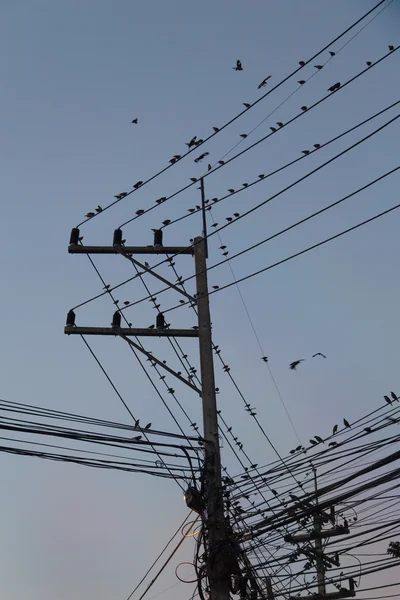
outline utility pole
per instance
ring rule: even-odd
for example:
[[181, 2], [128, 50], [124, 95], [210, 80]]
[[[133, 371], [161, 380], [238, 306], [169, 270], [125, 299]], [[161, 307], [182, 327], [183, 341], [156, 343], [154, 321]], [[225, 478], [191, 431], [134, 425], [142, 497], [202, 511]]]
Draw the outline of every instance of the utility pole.
[[[318, 588], [318, 593], [323, 596], [326, 594], [325, 575], [325, 570], [322, 540], [321, 535], [322, 528], [321, 525], [321, 518], [319, 513], [315, 512], [313, 519], [313, 527], [316, 535], [314, 544], [316, 559], [316, 569]], [[315, 503], [318, 508], [318, 497], [317, 476], [317, 472], [315, 468], [313, 468], [314, 475], [315, 495]]]
[[205, 449], [205, 463], [204, 478], [206, 493], [207, 522], [209, 541], [208, 571], [209, 569], [210, 596], [211, 600], [229, 600], [229, 574], [226, 569], [223, 558], [223, 548], [226, 538], [221, 472], [221, 465], [218, 432], [218, 423], [212, 346], [211, 325], [207, 277], [206, 254], [205, 240], [197, 236], [194, 240], [194, 248], [197, 294], [198, 324], [202, 396]]
[[[75, 325], [75, 311], [69, 311], [64, 332], [68, 335], [95, 335], [119, 337], [137, 350], [146, 355], [148, 359], [162, 368], [201, 395], [203, 412], [204, 440], [203, 498], [202, 507], [198, 510], [203, 514], [207, 537], [207, 570], [210, 592], [210, 600], [230, 600], [230, 579], [232, 572], [232, 558], [229, 551], [224, 511], [219, 440], [218, 433], [218, 419], [214, 371], [206, 259], [207, 255], [206, 237], [195, 237], [193, 245], [186, 247], [173, 246], [165, 247], [162, 242], [162, 230], [155, 230], [153, 245], [141, 247], [135, 246], [126, 246], [123, 241], [121, 229], [115, 229], [112, 246], [85, 246], [80, 243], [79, 228], [72, 229], [68, 250], [70, 254], [110, 254], [121, 255], [141, 269], [142, 273], [153, 276], [184, 296], [190, 303], [197, 304], [198, 320], [198, 329], [169, 329], [161, 312], [158, 314], [155, 327], [147, 328], [121, 327], [121, 312], [119, 308], [113, 315], [111, 327], [81, 327]], [[199, 337], [201, 381], [200, 389], [165, 364], [130, 338], [147, 337]], [[145, 254], [156, 255], [194, 255], [196, 278], [196, 296], [190, 296], [184, 290], [153, 271], [147, 264], [143, 264], [132, 256]], [[207, 227], [204, 219], [205, 211], [204, 185], [202, 185], [203, 228]]]

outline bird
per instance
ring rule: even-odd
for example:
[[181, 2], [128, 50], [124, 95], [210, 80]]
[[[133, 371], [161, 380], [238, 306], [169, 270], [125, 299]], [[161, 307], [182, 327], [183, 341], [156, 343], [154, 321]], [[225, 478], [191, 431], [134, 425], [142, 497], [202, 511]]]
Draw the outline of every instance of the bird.
[[264, 356], [260, 358], [262, 359], [262, 360], [267, 363], [268, 361], [268, 357], [266, 356]]
[[319, 436], [316, 435], [314, 436], [316, 440], [320, 443], [324, 443], [324, 440]]
[[189, 149], [193, 146], [194, 146], [196, 142], [197, 136], [195, 136], [187, 143], [184, 144], [187, 145]]
[[340, 82], [336, 82], [338, 83], [333, 84], [327, 91], [333, 92], [339, 89], [341, 85]]
[[276, 124], [280, 127], [283, 127], [285, 125], [281, 122], [277, 122]]
[[394, 49], [395, 49], [393, 45], [389, 45], [388, 48], [390, 52], [394, 51]]
[[135, 214], [139, 216], [143, 214], [144, 214], [145, 211], [142, 209], [138, 209]]
[[227, 190], [229, 191], [228, 192], [231, 194], [235, 192], [236, 191], [232, 188], [231, 188]]
[[265, 174], [260, 174], [258, 175], [259, 179], [263, 179], [265, 176]]
[[367, 61], [366, 63], [369, 68], [372, 64], [372, 62], [371, 61]]
[[219, 164], [222, 166], [225, 164], [225, 161], [221, 160], [219, 160], [218, 163]]
[[138, 419], [136, 420], [135, 421], [135, 426], [134, 424], [135, 429], [139, 428], [140, 424], [140, 420]]
[[337, 433], [338, 429], [338, 425], [336, 425], [338, 424], [334, 425], [333, 430], [333, 435], [335, 435]]
[[172, 221], [168, 219], [164, 221], [161, 223], [165, 226], [169, 225], [171, 222]]
[[302, 153], [305, 155], [307, 155], [311, 152], [308, 150], [302, 150]]
[[87, 218], [91, 218], [95, 216], [95, 213], [93, 212], [89, 212], [84, 215]]
[[124, 192], [114, 195], [114, 199], [115, 198], [119, 200], [123, 199], [126, 195], [127, 197], [127, 192]]
[[313, 358], [319, 356], [320, 356], [326, 359], [326, 355], [322, 354], [324, 353], [319, 352], [317, 353], [312, 356]]
[[306, 107], [305, 105], [301, 107], [302, 112], [303, 111], [307, 111], [308, 110], [307, 105]]
[[307, 82], [304, 80], [299, 80], [297, 83], [301, 85], [303, 85]]
[[318, 149], [322, 146], [318, 143], [316, 143], [315, 145], [314, 143], [314, 148]]
[[390, 393], [393, 400], [398, 401], [399, 401], [399, 399], [397, 395], [392, 391]]
[[124, 304], [126, 306], [127, 306], [131, 303], [128, 301], [124, 301], [123, 305]]
[[299, 61], [299, 65], [302, 67], [304, 67], [306, 63], [303, 61]]
[[151, 422], [147, 424], [144, 429], [146, 430], [150, 429], [151, 425]]
[[267, 81], [272, 77], [270, 75], [268, 76], [258, 85], [258, 89], [260, 89], [266, 86], [267, 85]]
[[343, 419], [343, 424], [344, 422], [345, 427], [350, 428], [351, 428], [351, 426], [349, 422], [345, 419]]
[[131, 122], [133, 124], [138, 124], [138, 118], [134, 118]]
[[249, 103], [244, 102], [243, 104], [246, 108], [250, 108], [251, 106], [251, 104]]
[[314, 68], [318, 69], [316, 70], [321, 70], [323, 67], [323, 65], [314, 65]]
[[219, 289], [220, 286], [218, 285], [213, 285], [212, 288], [215, 289]]
[[131, 438], [135, 441], [139, 441], [143, 438], [142, 437], [140, 434], [139, 436], [137, 436], [133, 438]]
[[244, 139], [247, 137], [247, 134], [240, 134], [240, 137]]
[[197, 182], [197, 178], [192, 177], [192, 178], [189, 179], [194, 183]]
[[329, 53], [332, 57], [335, 56], [336, 53], [333, 51], [329, 51]]
[[311, 439], [309, 440], [312, 445], [316, 445], [318, 442], [313, 439]]
[[388, 404], [392, 404], [392, 400], [386, 395], [384, 395], [384, 399]]
[[236, 62], [236, 66], [232, 68], [234, 69], [232, 70], [238, 71], [242, 71], [243, 69], [241, 61], [239, 59]]
[[135, 183], [133, 187], [134, 189], [138, 189], [143, 183], [143, 181], [139, 181]]
[[212, 169], [212, 165], [210, 164], [208, 164], [207, 169], [209, 171], [213, 170]]
[[241, 185], [246, 188], [247, 187], [249, 186], [249, 183], [246, 182]]
[[234, 215], [235, 218], [238, 218], [240, 215], [240, 213], [235, 212]]
[[290, 362], [289, 368], [292, 370], [296, 370], [297, 367], [302, 361], [303, 363], [304, 359], [300, 359], [295, 361], [294, 360], [291, 364]]
[[371, 433], [372, 431], [373, 430], [369, 427], [365, 427], [367, 428], [364, 428], [364, 431], [368, 432], [366, 433]]
[[272, 132], [276, 132], [277, 130], [275, 127], [271, 126], [270, 129]]

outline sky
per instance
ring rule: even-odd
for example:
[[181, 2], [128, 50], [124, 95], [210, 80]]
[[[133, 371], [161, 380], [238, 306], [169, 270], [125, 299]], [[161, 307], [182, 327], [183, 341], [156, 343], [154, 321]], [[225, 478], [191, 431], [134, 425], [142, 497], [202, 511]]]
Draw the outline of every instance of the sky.
[[[126, 422], [130, 418], [79, 338], [62, 334], [67, 310], [100, 292], [102, 287], [86, 257], [67, 254], [69, 232], [91, 209], [111, 203], [114, 195], [159, 171], [195, 135], [204, 138], [260, 96], [257, 84], [271, 74], [270, 86], [292, 72], [300, 60], [307, 60], [375, 4], [369, 0], [252, 1], [248, 6], [238, 0], [192, 2], [75, 0], [69, 2], [0, 0], [0, 99], [2, 281], [1, 398]], [[398, 237], [400, 213], [396, 211], [360, 229], [245, 282], [239, 287], [262, 348], [262, 354], [235, 286], [211, 296], [213, 336], [245, 397], [254, 407], [272, 443], [283, 454], [315, 434], [328, 435], [334, 423], [358, 418], [378, 406], [384, 393], [400, 387], [398, 365], [399, 318]], [[172, 482], [126, 473], [115, 473], [3, 454], [0, 565], [3, 597], [9, 599], [51, 600], [125, 598], [187, 513], [180, 489]], [[216, 197], [277, 168], [399, 100], [399, 53], [394, 53], [345, 89], [205, 180], [206, 198]], [[220, 260], [222, 243], [233, 254], [269, 236], [398, 166], [400, 126], [397, 120], [368, 141], [245, 218], [210, 238], [209, 266]], [[267, 134], [276, 121], [289, 121], [302, 105], [315, 103], [335, 81], [346, 81], [399, 43], [400, 3], [396, 0], [342, 49], [350, 34], [335, 46], [336, 56], [318, 73], [311, 64], [304, 73], [313, 78], [300, 88], [290, 80], [204, 146], [213, 164], [232, 150], [242, 134], [258, 127], [230, 156]], [[399, 171], [327, 213], [231, 262], [237, 279], [280, 260], [397, 204]], [[177, 430], [123, 341], [101, 337], [90, 342], [134, 414], [163, 430]], [[205, 172], [205, 163], [194, 164], [192, 155], [134, 194], [80, 228], [85, 243], [110, 245], [114, 229], [162, 196], [171, 194]], [[221, 224], [235, 212], [243, 213], [399, 114], [397, 106], [369, 124], [245, 192], [212, 207], [212, 218]], [[273, 450], [244, 410], [242, 401], [220, 366], [216, 366], [219, 408], [256, 462], [265, 463], [275, 459]], [[193, 186], [153, 212], [122, 228], [128, 244], [152, 244], [152, 229], [166, 219], [175, 219], [199, 202], [199, 191]], [[78, 325], [109, 325], [114, 309], [108, 298], [103, 298], [76, 310]], [[201, 218], [196, 215], [165, 229], [165, 243], [182, 246], [201, 233]], [[121, 257], [107, 256], [94, 259], [108, 283], [113, 285], [133, 274]], [[199, 397], [178, 383], [173, 386], [190, 417], [201, 422]], [[138, 328], [154, 322], [154, 311], [147, 302], [128, 309], [129, 318]], [[209, 272], [209, 284], [222, 286], [232, 282], [232, 273], [226, 264]], [[172, 326], [194, 326], [194, 315], [186, 308], [170, 313]], [[121, 289], [119, 301], [140, 299], [145, 292], [137, 280]], [[166, 340], [155, 340], [147, 347], [176, 368]], [[181, 584], [160, 597], [186, 600], [192, 588]], [[178, 257], [177, 270], [189, 277], [195, 268], [190, 257]], [[222, 460], [234, 474], [241, 469], [227, 448], [222, 448]], [[176, 583], [172, 568], [154, 589], [156, 593]], [[292, 428], [262, 355], [268, 355], [271, 371], [296, 431]], [[196, 341], [181, 342], [198, 366]], [[163, 294], [163, 307], [177, 304], [175, 293]], [[287, 369], [290, 361], [306, 359], [295, 373]], [[179, 555], [186, 561], [192, 550], [189, 542]], [[152, 293], [161, 288], [156, 280], [149, 282]], [[311, 359], [315, 352], [325, 353], [328, 359]], [[244, 72], [231, 69], [240, 58]], [[171, 268], [159, 271], [171, 278]], [[327, 51], [317, 61], [330, 59]]]

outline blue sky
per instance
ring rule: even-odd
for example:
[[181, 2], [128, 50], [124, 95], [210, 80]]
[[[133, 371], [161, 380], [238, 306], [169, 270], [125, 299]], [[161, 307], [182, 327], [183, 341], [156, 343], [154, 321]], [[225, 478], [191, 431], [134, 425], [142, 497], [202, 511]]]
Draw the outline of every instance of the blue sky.
[[[94, 0], [0, 2], [2, 206], [2, 345], [2, 398], [127, 422], [127, 415], [79, 338], [63, 336], [65, 314], [75, 305], [102, 290], [86, 258], [67, 255], [69, 231], [90, 210], [159, 170], [194, 135], [204, 137], [258, 97], [257, 84], [269, 74], [275, 83], [307, 59], [375, 4], [370, 1], [254, 1], [248, 6], [238, 0], [195, 3], [180, 0], [139, 2]], [[326, 433], [345, 416], [353, 420], [377, 406], [386, 390], [398, 387], [398, 243], [399, 215], [398, 211], [351, 234], [244, 283], [241, 290], [280, 391], [301, 440]], [[178, 488], [170, 482], [1, 455], [3, 480], [0, 557], [3, 596], [11, 600], [26, 596], [33, 600], [85, 598], [92, 600], [126, 597], [164, 542], [187, 513]], [[399, 53], [395, 53], [356, 82], [205, 181], [207, 197], [217, 197], [299, 156], [302, 149], [324, 142], [399, 99]], [[398, 120], [369, 141], [245, 219], [220, 233], [232, 255], [398, 166], [400, 129]], [[235, 378], [280, 452], [285, 453], [297, 442], [261, 355], [235, 287], [212, 297], [214, 336]], [[339, 53], [318, 73], [249, 137], [252, 141], [262, 137], [277, 120], [288, 121], [303, 104], [313, 104], [334, 82], [347, 80], [399, 42], [400, 3], [396, 0]], [[340, 206], [231, 263], [239, 278], [397, 204], [398, 173]], [[91, 342], [135, 414], [163, 430], [175, 427], [121, 340], [97, 339]], [[81, 229], [86, 243], [111, 243], [113, 229], [160, 196], [168, 195], [202, 174], [205, 166], [193, 164], [192, 156]], [[255, 187], [212, 208], [215, 221], [254, 206], [399, 113], [395, 108], [360, 130]], [[220, 407], [252, 457], [260, 463], [274, 459], [270, 448], [243, 409], [242, 402], [219, 366], [216, 370]], [[290, 95], [297, 86], [289, 81], [204, 147], [215, 162]], [[151, 229], [167, 218], [175, 218], [200, 201], [196, 186], [123, 229], [128, 243], [151, 244]], [[114, 308], [105, 298], [76, 311], [78, 324], [108, 325]], [[198, 215], [165, 230], [167, 242], [181, 245], [202, 232]], [[111, 285], [131, 275], [130, 266], [114, 256], [95, 260]], [[193, 419], [200, 419], [198, 397], [176, 384], [178, 396]], [[147, 303], [129, 310], [130, 319], [139, 326], [148, 326], [155, 314]], [[233, 280], [227, 265], [210, 272], [210, 284], [224, 285]], [[170, 314], [175, 326], [193, 326], [195, 317], [185, 309]], [[144, 291], [136, 281], [122, 291], [120, 301], [140, 299]], [[176, 367], [164, 340], [147, 347]], [[188, 276], [194, 271], [191, 257], [180, 257], [176, 269]], [[184, 585], [163, 594], [164, 599], [189, 596]], [[210, 265], [220, 259], [216, 235], [210, 242]], [[239, 467], [225, 448], [222, 458], [234, 473]], [[196, 342], [182, 344], [197, 365]], [[305, 358], [297, 373], [287, 370], [290, 361]], [[176, 582], [170, 573], [155, 590], [161, 590]], [[236, 74], [231, 68], [240, 57], [245, 71]], [[162, 306], [173, 306], [177, 298], [168, 292]], [[318, 351], [327, 354], [327, 360], [310, 359]], [[153, 293], [160, 288], [157, 282], [149, 281]]]

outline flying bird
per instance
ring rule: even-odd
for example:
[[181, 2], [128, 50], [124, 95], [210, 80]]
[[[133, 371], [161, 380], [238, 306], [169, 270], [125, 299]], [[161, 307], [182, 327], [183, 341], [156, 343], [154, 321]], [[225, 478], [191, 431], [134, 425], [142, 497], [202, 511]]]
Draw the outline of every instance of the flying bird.
[[236, 66], [232, 68], [236, 71], [242, 71], [243, 69], [242, 64], [240, 60], [237, 60], [236, 62]]
[[317, 353], [312, 356], [313, 358], [319, 356], [320, 356], [326, 359], [326, 355], [322, 354], [324, 353], [319, 352]]
[[139, 181], [135, 183], [133, 187], [134, 189], [138, 189], [143, 183], [143, 181]]
[[344, 422], [345, 427], [350, 428], [351, 428], [351, 426], [349, 422], [345, 419], [343, 419], [343, 424]]
[[340, 82], [336, 82], [338, 83], [333, 84], [327, 91], [333, 92], [339, 89], [341, 85]]
[[266, 86], [267, 85], [267, 81], [272, 77], [270, 75], [268, 76], [258, 85], [258, 89], [260, 89]]
[[268, 362], [268, 357], [266, 356], [264, 356], [260, 358], [265, 362]]
[[134, 118], [131, 122], [133, 124], [138, 124], [138, 118]]
[[296, 370], [297, 366], [299, 366], [302, 361], [303, 363], [304, 359], [300, 359], [296, 361], [292, 361], [294, 362], [290, 363], [289, 368], [292, 370]]

